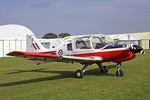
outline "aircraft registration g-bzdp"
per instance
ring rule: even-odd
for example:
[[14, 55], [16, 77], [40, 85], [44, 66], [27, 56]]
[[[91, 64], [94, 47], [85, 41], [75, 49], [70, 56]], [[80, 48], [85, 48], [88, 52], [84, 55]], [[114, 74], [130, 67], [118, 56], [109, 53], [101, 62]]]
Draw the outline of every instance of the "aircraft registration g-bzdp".
[[106, 66], [102, 66], [102, 63], [105, 62], [113, 62], [117, 63], [116, 68], [117, 66], [116, 76], [118, 76], [122, 77], [124, 74], [122, 70], [120, 68], [122, 62], [125, 61], [133, 59], [136, 57], [135, 53], [144, 53], [143, 48], [137, 45], [133, 45], [121, 44], [123, 45], [115, 44], [111, 44], [106, 41], [102, 38], [97, 36], [91, 36], [93, 35], [87, 36], [82, 36], [74, 38], [71, 40], [64, 38], [64, 39], [59, 41], [60, 43], [60, 45], [56, 47], [51, 49], [47, 49], [43, 47], [39, 41], [38, 41], [34, 35], [31, 35], [27, 36], [28, 47], [26, 48], [29, 48], [28, 52], [16, 51], [8, 53], [7, 55], [12, 56], [16, 56], [26, 58], [27, 61], [29, 61], [39, 64], [51, 62], [68, 62], [72, 63], [77, 62], [82, 64], [85, 66], [81, 69], [83, 70], [77, 70], [75, 74], [75, 77], [78, 78], [82, 78], [85, 72], [89, 65], [96, 63], [103, 74], [108, 72], [108, 68]]

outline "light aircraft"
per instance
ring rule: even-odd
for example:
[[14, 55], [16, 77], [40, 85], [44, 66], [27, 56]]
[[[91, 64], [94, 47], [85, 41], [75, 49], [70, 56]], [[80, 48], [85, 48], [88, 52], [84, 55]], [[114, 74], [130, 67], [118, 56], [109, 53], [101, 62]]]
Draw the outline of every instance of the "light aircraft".
[[43, 46], [37, 39], [34, 35], [31, 35], [27, 36], [27, 47], [29, 52], [15, 51], [9, 53], [6, 55], [12, 56], [16, 56], [26, 58], [27, 61], [29, 61], [33, 62], [37, 64], [41, 64], [51, 62], [67, 62], [72, 63], [76, 62], [80, 63], [84, 65], [82, 69], [75, 72], [75, 77], [78, 78], [82, 78], [84, 74], [84, 73], [88, 67], [89, 66], [96, 63], [103, 74], [108, 72], [108, 68], [106, 66], [102, 66], [102, 63], [105, 62], [113, 62], [117, 63], [116, 66], [117, 67], [116, 76], [121, 77], [125, 74], [123, 72], [120, 68], [122, 62], [133, 59], [136, 57], [135, 53], [144, 53], [143, 48], [137, 45], [117, 44], [111, 44], [109, 43], [101, 37], [92, 35], [84, 36], [78, 36], [70, 40], [68, 38], [64, 38], [64, 39], [59, 41], [59, 45], [56, 47], [51, 49], [47, 49], [43, 47]]

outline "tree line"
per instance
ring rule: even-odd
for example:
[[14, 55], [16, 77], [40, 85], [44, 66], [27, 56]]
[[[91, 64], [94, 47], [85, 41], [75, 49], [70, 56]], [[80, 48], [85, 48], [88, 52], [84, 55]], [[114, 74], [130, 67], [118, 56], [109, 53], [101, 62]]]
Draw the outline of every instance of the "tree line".
[[45, 39], [56, 38], [63, 38], [68, 36], [72, 36], [68, 33], [61, 33], [58, 35], [54, 33], [47, 33], [41, 38]]

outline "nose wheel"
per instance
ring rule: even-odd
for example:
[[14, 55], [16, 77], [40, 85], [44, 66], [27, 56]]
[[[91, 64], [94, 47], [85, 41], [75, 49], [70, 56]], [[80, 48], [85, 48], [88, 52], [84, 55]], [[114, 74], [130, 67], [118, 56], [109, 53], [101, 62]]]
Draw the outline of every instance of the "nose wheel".
[[117, 78], [118, 77], [122, 77], [124, 74], [122, 70], [117, 70], [116, 73]]
[[123, 71], [120, 69], [121, 63], [118, 63], [117, 66], [116, 76], [119, 77], [123, 77], [124, 75]]

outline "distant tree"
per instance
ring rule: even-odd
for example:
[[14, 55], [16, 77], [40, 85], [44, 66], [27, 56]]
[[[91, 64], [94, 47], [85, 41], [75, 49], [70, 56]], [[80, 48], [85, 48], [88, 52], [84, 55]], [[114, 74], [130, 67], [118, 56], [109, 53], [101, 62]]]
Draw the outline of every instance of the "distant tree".
[[60, 33], [59, 36], [59, 38], [63, 38], [68, 36], [72, 36], [68, 33]]
[[45, 34], [42, 38], [47, 39], [53, 38], [57, 38], [57, 34], [53, 33], [49, 33]]

